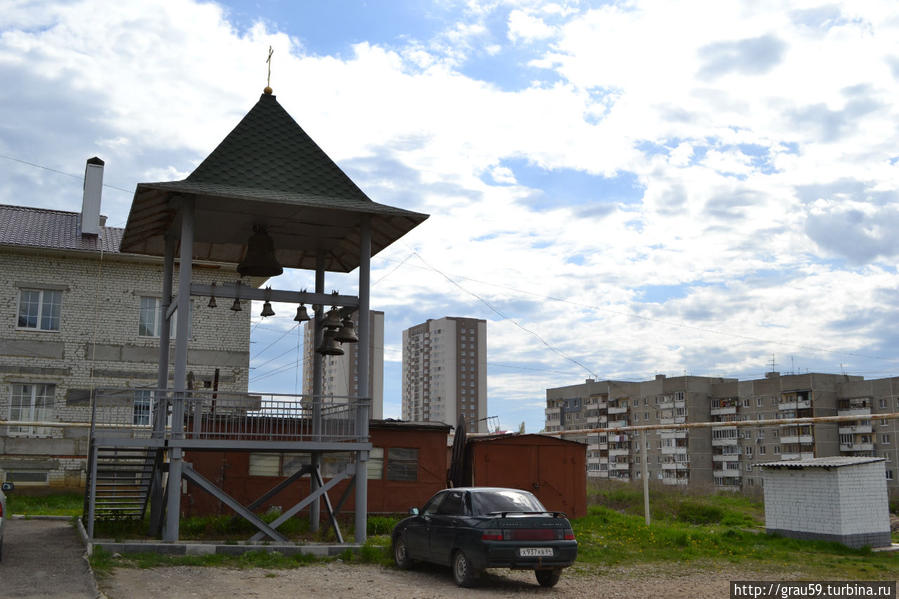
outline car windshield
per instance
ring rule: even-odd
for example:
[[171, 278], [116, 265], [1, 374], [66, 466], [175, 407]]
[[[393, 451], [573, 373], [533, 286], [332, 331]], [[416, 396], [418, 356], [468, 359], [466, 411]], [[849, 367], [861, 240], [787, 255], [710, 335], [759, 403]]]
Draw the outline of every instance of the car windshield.
[[471, 494], [473, 511], [478, 514], [488, 514], [494, 512], [542, 512], [547, 510], [531, 492], [507, 489], [476, 492]]

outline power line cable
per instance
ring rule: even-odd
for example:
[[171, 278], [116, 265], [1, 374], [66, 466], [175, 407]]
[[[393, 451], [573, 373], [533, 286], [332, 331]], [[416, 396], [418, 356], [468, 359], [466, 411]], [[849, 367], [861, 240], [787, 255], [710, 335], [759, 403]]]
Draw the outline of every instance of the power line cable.
[[[2, 158], [19, 163], [33, 167], [38, 168], [77, 179], [82, 180], [81, 176], [51, 168], [46, 166], [4, 155], [0, 155], [0, 158]], [[103, 186], [109, 188], [121, 191], [130, 194], [134, 192], [134, 190], [125, 189], [111, 184], [104, 183]]]

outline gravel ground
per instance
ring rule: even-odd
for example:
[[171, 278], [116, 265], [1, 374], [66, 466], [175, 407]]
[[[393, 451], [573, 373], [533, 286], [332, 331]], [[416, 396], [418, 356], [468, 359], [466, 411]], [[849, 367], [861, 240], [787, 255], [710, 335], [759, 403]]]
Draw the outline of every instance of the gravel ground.
[[[731, 567], [699, 569], [668, 565], [637, 568], [619, 568], [603, 571], [587, 566], [577, 566], [565, 572], [557, 586], [551, 589], [540, 588], [531, 571], [490, 570], [482, 579], [480, 586], [474, 589], [460, 589], [454, 583], [449, 569], [423, 565], [411, 571], [404, 571], [373, 565], [348, 564], [337, 561], [311, 565], [291, 570], [248, 569], [244, 570], [206, 567], [171, 567], [150, 569], [118, 568], [109, 576], [99, 581], [101, 590], [111, 599], [157, 599], [161, 597], [190, 598], [255, 597], [270, 599], [316, 597], [332, 599], [369, 598], [408, 598], [412, 599], [467, 598], [473, 595], [494, 598], [518, 597], [531, 595], [597, 599], [610, 598], [637, 599], [725, 598], [729, 596], [728, 581], [770, 579], [775, 576]], [[776, 576], [780, 581], [795, 576], [795, 572], [789, 576]]]

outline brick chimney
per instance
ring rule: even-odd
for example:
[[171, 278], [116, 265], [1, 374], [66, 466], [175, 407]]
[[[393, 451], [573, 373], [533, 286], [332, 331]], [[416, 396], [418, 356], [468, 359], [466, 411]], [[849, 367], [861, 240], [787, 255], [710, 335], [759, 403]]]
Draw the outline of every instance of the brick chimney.
[[86, 165], [83, 192], [83, 200], [81, 216], [81, 232], [82, 236], [90, 235], [95, 236], [100, 234], [100, 210], [103, 179], [104, 161], [95, 156], [87, 160]]

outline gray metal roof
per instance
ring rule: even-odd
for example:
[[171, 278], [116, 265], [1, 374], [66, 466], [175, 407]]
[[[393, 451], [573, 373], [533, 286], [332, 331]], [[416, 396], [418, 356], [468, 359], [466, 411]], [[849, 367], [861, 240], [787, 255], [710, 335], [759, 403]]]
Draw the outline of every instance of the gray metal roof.
[[835, 468], [884, 461], [884, 458], [876, 457], [832, 456], [834, 457], [825, 457], [791, 460], [786, 460], [757, 464], [753, 465], [757, 467], [774, 468], [789, 468], [793, 469], [808, 468]]
[[101, 226], [99, 236], [81, 236], [81, 213], [8, 205], [0, 205], [0, 245], [65, 250], [119, 252], [123, 229], [119, 228]]
[[326, 271], [348, 272], [359, 266], [360, 224], [364, 214], [371, 218], [371, 255], [376, 254], [426, 219], [427, 215], [373, 202], [313, 141], [270, 94], [263, 94], [258, 102], [223, 141], [185, 180], [138, 184], [122, 242], [122, 251], [163, 256], [166, 231], [178, 232], [178, 197], [193, 197], [195, 207], [194, 258], [234, 264], [242, 260], [254, 224], [265, 225], [273, 240], [277, 259], [284, 267], [314, 269], [319, 255], [324, 259]]

